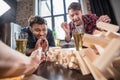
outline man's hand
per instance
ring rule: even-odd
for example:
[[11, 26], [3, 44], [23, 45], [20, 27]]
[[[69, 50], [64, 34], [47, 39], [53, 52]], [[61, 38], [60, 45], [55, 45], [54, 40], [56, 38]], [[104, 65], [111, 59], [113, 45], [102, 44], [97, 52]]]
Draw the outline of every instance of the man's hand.
[[26, 69], [25, 74], [28, 75], [32, 74], [38, 67], [40, 63], [42, 63], [46, 58], [45, 54], [43, 53], [41, 48], [38, 49], [32, 52], [31, 56], [29, 57], [29, 61], [26, 67]]
[[45, 60], [45, 55], [42, 51], [42, 48], [38, 48], [38, 49], [32, 52], [31, 57], [30, 55], [31, 61], [33, 61], [35, 63], [39, 64]]
[[70, 34], [70, 30], [69, 26], [67, 22], [63, 22], [61, 25], [61, 26], [66, 33], [66, 34]]
[[[101, 15], [97, 21], [97, 23], [100, 22], [110, 23], [111, 22], [111, 18], [110, 20], [109, 16], [105, 15], [102, 15], [102, 17]], [[105, 31], [105, 30], [99, 27], [96, 27], [101, 31]]]
[[41, 47], [43, 51], [46, 51], [48, 48], [48, 42], [46, 38], [42, 38], [41, 40], [41, 38], [37, 40], [35, 47], [35, 49], [37, 49]]
[[109, 16], [105, 15], [101, 15], [103, 16], [100, 16], [98, 20], [97, 21], [97, 22], [101, 22], [110, 23], [111, 22], [111, 18], [110, 20]]
[[63, 22], [61, 25], [61, 26], [65, 32], [66, 33], [65, 40], [65, 41], [69, 42], [71, 40], [70, 33], [70, 28], [68, 23], [67, 22]]

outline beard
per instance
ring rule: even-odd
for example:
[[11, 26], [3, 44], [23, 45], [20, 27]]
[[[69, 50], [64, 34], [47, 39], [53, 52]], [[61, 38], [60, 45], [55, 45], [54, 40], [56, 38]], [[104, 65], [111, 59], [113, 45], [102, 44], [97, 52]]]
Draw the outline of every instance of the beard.
[[80, 26], [82, 23], [82, 21], [80, 20], [75, 20], [77, 21], [73, 21], [74, 25], [76, 26]]

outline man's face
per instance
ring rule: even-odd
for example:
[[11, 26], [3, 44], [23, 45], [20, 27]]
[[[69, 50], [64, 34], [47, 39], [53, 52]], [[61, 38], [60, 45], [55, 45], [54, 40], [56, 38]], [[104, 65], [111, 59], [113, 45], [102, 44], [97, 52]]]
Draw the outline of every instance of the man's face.
[[82, 23], [82, 14], [81, 10], [76, 10], [70, 9], [69, 12], [69, 16], [75, 26], [80, 26]]
[[47, 33], [47, 29], [45, 24], [39, 25], [41, 24], [33, 24], [33, 25], [30, 29], [30, 30], [37, 39], [41, 39], [40, 38], [42, 39], [46, 37]]

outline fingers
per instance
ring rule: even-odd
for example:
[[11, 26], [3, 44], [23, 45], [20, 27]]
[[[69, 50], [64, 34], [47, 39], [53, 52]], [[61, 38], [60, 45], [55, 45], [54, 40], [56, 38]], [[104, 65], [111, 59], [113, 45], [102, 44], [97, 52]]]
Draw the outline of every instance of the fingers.
[[67, 22], [63, 22], [61, 25], [61, 26], [67, 35], [68, 34], [70, 33], [70, 28], [68, 23]]
[[99, 21], [109, 23], [111, 22], [111, 18], [110, 20], [109, 16], [105, 15], [102, 16], [101, 15], [97, 22], [101, 22]]
[[40, 63], [46, 60], [46, 57], [44, 53], [42, 53], [41, 56]]
[[38, 39], [35, 46], [35, 49], [39, 49], [37, 48], [42, 47], [41, 43], [40, 45], [41, 41], [42, 40]]
[[40, 39], [42, 38], [38, 39], [37, 43], [36, 44], [36, 48], [37, 50], [40, 46], [42, 49], [42, 51], [46, 51], [48, 48], [48, 40], [45, 38]]
[[30, 57], [32, 61], [33, 62], [39, 64], [45, 60], [45, 54], [43, 53], [41, 48], [38, 49], [32, 52], [32, 53]]
[[31, 56], [29, 57], [30, 59], [29, 65], [27, 67], [26, 71], [24, 73], [27, 75], [31, 74], [36, 70], [40, 63], [41, 63], [46, 59], [44, 54], [41, 49], [41, 48], [38, 49], [32, 52]]
[[48, 42], [46, 38], [40, 38], [39, 40], [42, 47], [43, 44], [47, 44]]
[[43, 48], [47, 48], [48, 46], [48, 42], [46, 38], [42, 39], [41, 40], [41, 47]]
[[48, 42], [46, 38], [41, 38], [37, 40], [35, 47], [35, 49], [38, 49], [40, 47], [44, 48], [42, 47], [48, 47]]
[[38, 48], [37, 50], [33, 51], [30, 57], [32, 61], [34, 61], [39, 64], [41, 57], [41, 53]]
[[68, 23], [67, 22], [63, 22], [61, 25], [62, 28], [64, 29], [68, 27]]

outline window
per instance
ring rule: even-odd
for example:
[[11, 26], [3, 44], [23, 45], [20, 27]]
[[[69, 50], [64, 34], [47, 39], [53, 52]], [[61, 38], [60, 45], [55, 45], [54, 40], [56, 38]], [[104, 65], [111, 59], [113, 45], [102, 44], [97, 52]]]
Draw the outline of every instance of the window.
[[2, 15], [10, 9], [10, 7], [7, 3], [2, 0], [0, 0], [0, 17]]
[[70, 21], [69, 18], [67, 9], [71, 2], [80, 2], [80, 0], [38, 0], [38, 15], [40, 15], [42, 17], [46, 20], [47, 20], [47, 24], [48, 28], [52, 29], [50, 30], [55, 30], [56, 32], [56, 37], [59, 39], [64, 40], [65, 34], [65, 33], [61, 27], [61, 23], [66, 21], [69, 22]]

